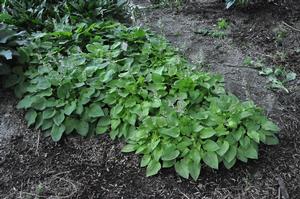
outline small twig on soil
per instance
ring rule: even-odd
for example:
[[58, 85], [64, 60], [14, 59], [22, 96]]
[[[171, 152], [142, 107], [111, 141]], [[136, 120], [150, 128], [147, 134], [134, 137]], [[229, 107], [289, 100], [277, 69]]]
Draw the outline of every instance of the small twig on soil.
[[39, 151], [38, 153], [39, 147], [40, 137], [40, 133], [39, 131], [38, 135], [36, 147], [35, 155], [38, 155], [39, 157]]
[[190, 199], [186, 194], [179, 190], [179, 191], [186, 199]]
[[60, 199], [71, 198], [78, 190], [77, 186], [72, 182], [66, 179], [58, 177], [55, 177], [58, 179], [66, 182], [72, 185], [73, 189], [73, 192], [66, 196], [58, 196]]
[[286, 26], [295, 31], [300, 32], [300, 29], [295, 28], [283, 21], [282, 24]]
[[283, 199], [289, 199], [289, 195], [285, 184], [283, 179], [279, 176], [278, 178], [277, 176], [277, 180], [279, 185], [279, 189]]

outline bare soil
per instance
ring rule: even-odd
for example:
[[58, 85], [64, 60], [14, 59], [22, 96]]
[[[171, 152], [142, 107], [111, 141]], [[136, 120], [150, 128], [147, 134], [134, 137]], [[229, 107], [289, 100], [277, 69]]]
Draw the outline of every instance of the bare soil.
[[[11, 92], [6, 90], [0, 90], [0, 198], [187, 198], [239, 198], [243, 199], [258, 198], [300, 198], [300, 55], [300, 5], [298, 0], [289, 0], [267, 4], [261, 4], [242, 9], [224, 10], [223, 3], [218, 1], [201, 1], [191, 4], [180, 11], [167, 8], [144, 10], [136, 23], [163, 35], [187, 57], [192, 62], [199, 65], [211, 65], [198, 70], [206, 70], [224, 75], [227, 90], [233, 93], [243, 100], [251, 99], [266, 110], [266, 114], [281, 126], [280, 139], [280, 144], [276, 146], [261, 146], [259, 160], [251, 161], [246, 164], [239, 162], [231, 171], [221, 167], [218, 171], [207, 168], [203, 169], [199, 180], [195, 182], [178, 177], [172, 169], [162, 170], [157, 176], [146, 178], [144, 169], [139, 167], [139, 156], [132, 154], [122, 154], [120, 151], [123, 145], [122, 141], [113, 141], [107, 136], [96, 137], [83, 139], [77, 136], [73, 137], [65, 137], [60, 143], [55, 143], [38, 131], [27, 127], [24, 121], [24, 113], [15, 109], [17, 100]], [[297, 73], [297, 79], [288, 85], [289, 93], [282, 91], [272, 91], [267, 88], [267, 78], [258, 75], [258, 70], [244, 66], [243, 62], [246, 56], [261, 59], [269, 66], [282, 66]], [[230, 27], [226, 32], [227, 36], [222, 39], [194, 33], [203, 28], [215, 28], [215, 24], [222, 17], [230, 22]], [[279, 44], [276, 36], [279, 31], [284, 31], [288, 33]], [[140, 4], [149, 5], [141, 1], [136, 1]]]

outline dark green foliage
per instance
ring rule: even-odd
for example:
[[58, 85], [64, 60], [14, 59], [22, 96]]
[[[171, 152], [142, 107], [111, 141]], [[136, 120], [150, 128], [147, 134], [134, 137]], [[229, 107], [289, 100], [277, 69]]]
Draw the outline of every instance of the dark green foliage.
[[53, 20], [57, 21], [68, 20], [72, 24], [79, 22], [88, 22], [100, 20], [107, 18], [122, 19], [126, 14], [125, 6], [127, 2], [126, 0], [55, 0], [4, 0], [1, 4], [1, 8], [0, 21], [9, 24], [13, 24], [20, 27], [25, 28], [28, 30], [40, 30], [44, 28], [53, 29]]
[[134, 152], [142, 155], [141, 167], [147, 167], [147, 176], [155, 175], [162, 168], [175, 167], [176, 172], [184, 178], [191, 177], [196, 180], [200, 174], [201, 167], [205, 164], [214, 169], [218, 169], [219, 163], [223, 163], [227, 168], [231, 168], [238, 159], [247, 163], [247, 159], [258, 159], [258, 143], [275, 144], [279, 141], [274, 134], [279, 130], [277, 126], [266, 118], [260, 109], [251, 102], [241, 102], [235, 97], [225, 93], [221, 76], [192, 70], [190, 65], [171, 48], [166, 41], [140, 28], [129, 28], [114, 22], [100, 22], [89, 25], [82, 23], [75, 26], [64, 24], [56, 24], [53, 32], [33, 34], [30, 45], [19, 49], [23, 59], [29, 66], [24, 74], [17, 74], [20, 79], [24, 81], [15, 88], [16, 94], [23, 97], [17, 107], [27, 109], [26, 117], [28, 124], [49, 133], [54, 141], [59, 141], [62, 136], [72, 133], [76, 133], [82, 136], [97, 134], [109, 133], [112, 139], [124, 138], [128, 144], [123, 148], [123, 152]]
[[[19, 54], [17, 53], [16, 48], [22, 46], [27, 42], [25, 37], [26, 33], [27, 32], [21, 31], [17, 31], [17, 29], [13, 26], [0, 23], [0, 76], [2, 75], [6, 75], [10, 74], [11, 70], [10, 64], [16, 63], [16, 59], [17, 59]], [[18, 81], [16, 77], [14, 75], [4, 81], [7, 83], [3, 86], [7, 87], [15, 85]], [[1, 79], [3, 78], [2, 76]]]

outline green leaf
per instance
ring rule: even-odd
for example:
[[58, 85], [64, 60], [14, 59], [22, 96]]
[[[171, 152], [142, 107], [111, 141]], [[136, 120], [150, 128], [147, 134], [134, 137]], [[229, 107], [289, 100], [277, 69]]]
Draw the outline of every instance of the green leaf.
[[228, 151], [230, 147], [229, 143], [225, 140], [224, 140], [222, 145], [220, 146], [219, 150], [216, 151], [218, 155], [222, 156]]
[[43, 119], [50, 119], [54, 117], [56, 113], [56, 110], [54, 109], [45, 109], [47, 110], [43, 111], [42, 116], [43, 114]]
[[297, 75], [295, 74], [297, 73], [291, 72], [290, 72], [286, 74], [286, 78], [285, 81], [287, 82], [295, 80]]
[[199, 150], [195, 148], [193, 148], [193, 149], [189, 151], [189, 158], [195, 162], [198, 163], [200, 163], [201, 159], [201, 155]]
[[183, 159], [181, 160], [177, 162], [176, 161], [175, 168], [176, 172], [182, 177], [188, 179], [189, 175], [189, 162], [185, 159]]
[[277, 137], [275, 136], [266, 136], [265, 142], [264, 143], [268, 145], [275, 145], [279, 144], [279, 141]]
[[127, 145], [123, 147], [121, 151], [127, 153], [135, 151], [136, 146], [131, 144], [127, 144]]
[[151, 160], [151, 156], [146, 154], [147, 155], [144, 155], [141, 161], [141, 162], [140, 166], [143, 167], [147, 166]]
[[253, 140], [258, 143], [260, 142], [260, 136], [258, 132], [254, 131], [249, 131], [251, 132], [247, 132], [247, 135]]
[[213, 152], [218, 150], [219, 148], [218, 144], [215, 142], [211, 140], [206, 140], [204, 146], [203, 144], [203, 148], [204, 150]]
[[65, 131], [65, 127], [64, 125], [56, 126], [58, 125], [53, 125], [51, 132], [51, 134], [52, 140], [56, 142], [60, 140], [62, 136], [64, 131]]
[[198, 178], [200, 174], [201, 169], [201, 165], [200, 162], [190, 161], [189, 164], [189, 173], [194, 180], [196, 181]]
[[111, 116], [114, 118], [118, 118], [118, 114], [121, 113], [121, 112], [123, 109], [124, 108], [123, 105], [119, 104], [115, 105], [111, 110]]
[[33, 110], [30, 110], [26, 113], [25, 118], [28, 123], [28, 126], [30, 126], [35, 123], [35, 121], [37, 117], [37, 112]]
[[166, 168], [170, 168], [174, 166], [175, 164], [175, 160], [170, 160], [172, 161], [163, 161], [163, 166], [161, 167]]
[[155, 160], [151, 160], [148, 165], [146, 171], [146, 175], [147, 177], [152, 176], [157, 174], [161, 168], [161, 164], [157, 161]]
[[243, 128], [242, 126], [237, 129], [239, 130], [235, 130], [232, 134], [232, 135], [236, 141], [239, 141], [244, 134], [245, 134], [246, 130], [245, 131], [244, 126]]
[[113, 74], [116, 72], [113, 70], [108, 70], [105, 74], [103, 80], [101, 80], [105, 83], [106, 83], [112, 80]]
[[101, 117], [98, 121], [96, 129], [96, 133], [98, 134], [102, 134], [108, 131], [109, 127], [111, 123], [110, 118], [108, 117]]
[[104, 113], [100, 105], [93, 103], [95, 104], [92, 104], [89, 108], [88, 113], [89, 117], [99, 117], [104, 116]]
[[280, 130], [278, 126], [272, 122], [270, 121], [264, 121], [266, 122], [262, 123], [262, 128], [265, 130], [269, 131], [278, 132]]
[[218, 169], [218, 162], [219, 164], [217, 154], [214, 152], [206, 152], [205, 154], [204, 152], [203, 162], [204, 160], [205, 164], [214, 169]]
[[258, 153], [257, 149], [256, 149], [251, 145], [247, 148], [239, 148], [242, 150], [240, 150], [242, 153], [242, 155], [248, 158], [254, 159], [258, 159]]
[[64, 113], [69, 116], [70, 115], [75, 111], [77, 102], [76, 101], [72, 101], [72, 102], [66, 105], [65, 105], [64, 109]]
[[17, 105], [18, 110], [19, 109], [24, 109], [22, 108], [26, 109], [30, 107], [31, 107], [32, 103], [34, 102], [34, 98], [31, 96], [27, 96], [29, 95], [25, 96]]
[[81, 120], [81, 122], [80, 120], [76, 126], [76, 129], [79, 135], [80, 134], [82, 136], [86, 136], [88, 134], [89, 130], [89, 123], [85, 121]]
[[169, 161], [175, 159], [179, 156], [180, 152], [177, 150], [172, 149], [174, 148], [170, 148], [165, 150], [164, 149], [163, 156], [160, 158], [165, 161]]
[[77, 120], [73, 118], [67, 117], [64, 122], [65, 130], [66, 134], [69, 134], [74, 131], [77, 124], [78, 124], [78, 120]]
[[63, 120], [64, 122], [65, 116], [63, 112], [59, 112], [57, 113], [56, 114], [53, 119], [54, 122], [58, 127], [61, 123], [62, 125]]
[[113, 130], [118, 129], [116, 128], [120, 125], [121, 121], [120, 119], [114, 119], [112, 120], [111, 121], [111, 129]]
[[180, 130], [176, 127], [172, 127], [174, 128], [165, 129], [167, 128], [160, 129], [160, 131], [159, 131], [161, 134], [169, 136], [175, 138], [179, 137], [180, 133]]
[[200, 138], [205, 139], [209, 138], [215, 135], [216, 133], [216, 131], [214, 129], [209, 127], [210, 128], [205, 128], [201, 131], [200, 132]]
[[227, 162], [224, 158], [223, 162], [224, 166], [228, 169], [230, 169], [234, 166], [236, 162], [236, 158], [234, 158], [231, 162]]
[[42, 130], [44, 131], [51, 128], [51, 126], [52, 128], [54, 124], [55, 125], [52, 119], [47, 119], [49, 120], [43, 120], [42, 126]]
[[236, 146], [230, 146], [229, 150], [225, 153], [224, 158], [227, 162], [231, 162], [236, 156], [237, 154], [237, 150]]

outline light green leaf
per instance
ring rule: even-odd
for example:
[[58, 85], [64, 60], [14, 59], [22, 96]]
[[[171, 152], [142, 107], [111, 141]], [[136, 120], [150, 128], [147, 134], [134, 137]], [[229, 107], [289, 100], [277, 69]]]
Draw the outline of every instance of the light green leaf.
[[56, 114], [53, 119], [54, 123], [58, 126], [64, 121], [65, 117], [65, 116], [63, 112], [60, 112], [56, 113]]
[[64, 125], [56, 126], [58, 125], [53, 125], [51, 132], [51, 134], [52, 140], [56, 142], [60, 140], [62, 136], [64, 131], [65, 131], [65, 127]]
[[232, 168], [235, 164], [236, 162], [236, 158], [234, 158], [231, 162], [227, 162], [224, 158], [223, 162], [224, 166], [228, 169]]
[[30, 126], [35, 123], [36, 118], [37, 116], [37, 112], [33, 110], [30, 110], [26, 113], [25, 118], [28, 123], [28, 126]]
[[206, 152], [205, 154], [204, 152], [203, 162], [204, 160], [205, 164], [214, 169], [218, 169], [218, 158], [216, 153], [214, 152]]
[[266, 121], [262, 124], [262, 128], [265, 130], [269, 131], [278, 132], [280, 130], [278, 126], [272, 122], [270, 121]]
[[135, 151], [136, 146], [131, 144], [127, 144], [127, 145], [123, 147], [121, 151], [125, 153], [127, 153]]
[[146, 154], [147, 155], [144, 155], [141, 161], [141, 162], [140, 166], [143, 167], [147, 166], [151, 160], [151, 156]]
[[120, 104], [118, 104], [114, 106], [111, 110], [111, 116], [114, 118], [118, 118], [118, 114], [121, 113], [122, 109], [123, 111], [124, 106]]
[[25, 109], [29, 108], [29, 106], [30, 108], [33, 102], [34, 102], [34, 98], [31, 96], [27, 96], [29, 95], [26, 96], [17, 104], [17, 108], [20, 109], [24, 108]]
[[205, 141], [205, 144], [203, 145], [203, 149], [207, 151], [212, 151], [213, 152], [218, 150], [219, 148], [218, 144], [215, 142], [211, 140], [209, 140]]
[[189, 162], [185, 159], [183, 159], [181, 160], [177, 162], [176, 161], [175, 168], [176, 172], [182, 177], [188, 179], [189, 175]]
[[206, 139], [211, 137], [215, 135], [216, 133], [216, 131], [212, 128], [204, 128], [204, 129], [200, 131], [200, 136], [202, 139]]
[[224, 140], [222, 145], [220, 146], [219, 150], [215, 151], [219, 154], [218, 155], [222, 156], [228, 151], [230, 146], [228, 142], [225, 140]]
[[88, 122], [81, 120], [81, 122], [80, 120], [76, 126], [76, 129], [79, 135], [80, 134], [81, 136], [85, 136], [87, 135], [89, 130], [89, 126]]
[[164, 128], [159, 131], [161, 134], [169, 136], [175, 138], [179, 137], [180, 133], [180, 130], [176, 127], [175, 127], [168, 129]]
[[163, 156], [160, 158], [165, 161], [169, 161], [175, 159], [179, 156], [180, 152], [177, 150], [173, 150], [172, 148], [168, 148], [170, 149], [166, 149], [163, 153]]
[[116, 128], [120, 125], [121, 121], [120, 119], [114, 119], [112, 120], [111, 121], [111, 129], [113, 130], [118, 129]]
[[105, 83], [106, 83], [112, 80], [113, 74], [115, 73], [114, 70], [109, 70], [105, 73], [104, 77], [102, 81]]
[[190, 176], [194, 179], [195, 182], [197, 180], [200, 174], [201, 168], [201, 164], [200, 162], [190, 161], [189, 164], [189, 172]]
[[152, 176], [157, 174], [161, 168], [161, 164], [157, 161], [153, 160], [151, 160], [148, 165], [146, 171], [146, 175], [147, 177]]
[[268, 145], [275, 145], [279, 144], [279, 141], [277, 137], [275, 136], [266, 136], [265, 142], [264, 143]]
[[56, 110], [54, 109], [45, 109], [47, 110], [43, 111], [42, 116], [43, 114], [43, 119], [49, 119], [55, 116], [56, 112]]
[[104, 116], [104, 113], [100, 105], [99, 105], [95, 103], [93, 104], [89, 107], [88, 113], [89, 117], [99, 117]]
[[66, 105], [65, 105], [64, 109], [64, 113], [69, 116], [70, 115], [75, 111], [76, 107], [76, 101], [72, 101], [72, 102]]
[[253, 140], [258, 143], [260, 142], [260, 136], [258, 132], [254, 131], [249, 131], [251, 132], [247, 132], [247, 135]]
[[236, 156], [237, 154], [237, 150], [236, 146], [230, 146], [229, 150], [225, 153], [224, 158], [227, 162], [231, 162]]
[[297, 73], [291, 72], [290, 72], [286, 74], [286, 78], [285, 81], [287, 82], [295, 80], [297, 75], [295, 74]]

